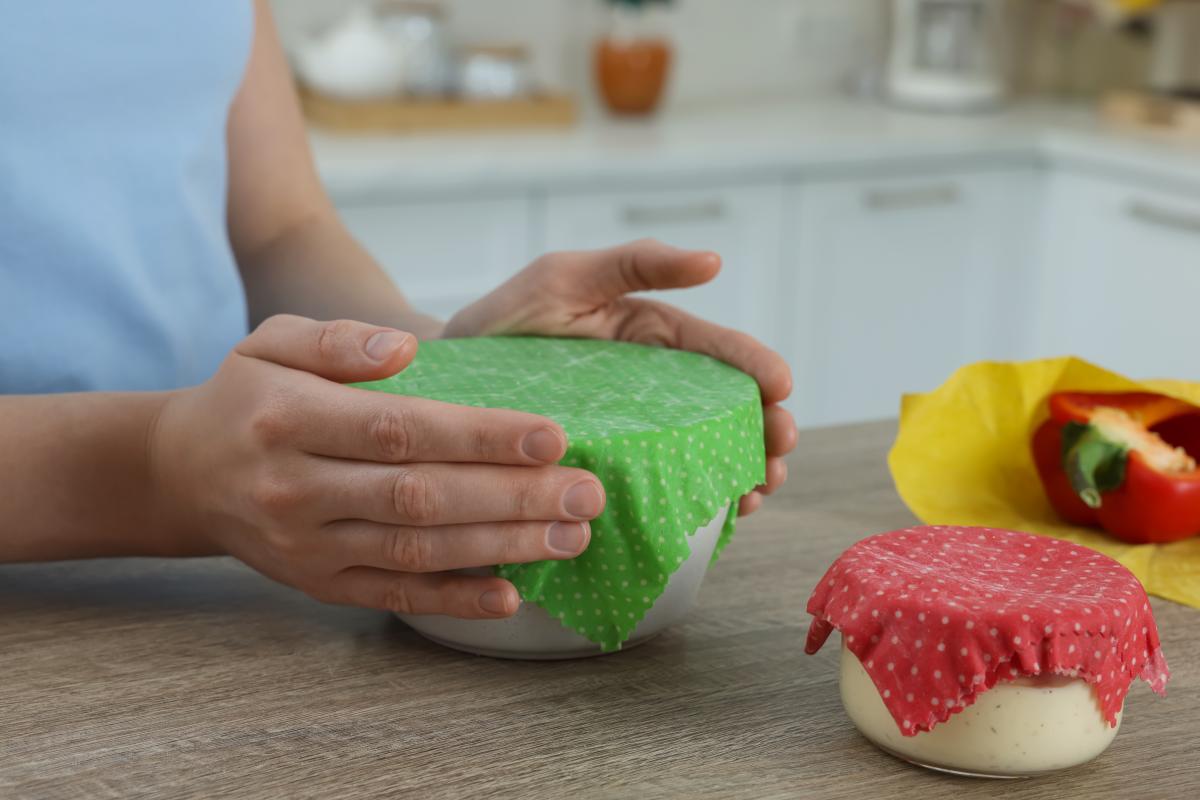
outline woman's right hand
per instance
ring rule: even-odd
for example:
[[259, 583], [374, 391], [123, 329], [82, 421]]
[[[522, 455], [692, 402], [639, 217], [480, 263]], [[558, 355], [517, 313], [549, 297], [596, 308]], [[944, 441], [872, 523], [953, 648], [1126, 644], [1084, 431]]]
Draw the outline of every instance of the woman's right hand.
[[514, 586], [500, 578], [454, 574], [454, 569], [575, 557], [588, 547], [589, 523], [606, 503], [601, 483], [587, 471], [557, 466], [568, 444], [563, 430], [549, 419], [513, 411], [467, 407], [347, 387], [341, 383], [384, 378], [405, 369], [417, 352], [417, 339], [406, 333], [350, 321], [321, 322], [280, 315], [269, 319], [234, 349], [212, 380], [172, 395], [164, 405], [149, 439], [152, 478], [176, 527], [208, 549], [233, 555], [261, 572], [321, 600], [417, 614], [439, 613], [466, 618], [498, 618], [514, 614], [520, 601]]

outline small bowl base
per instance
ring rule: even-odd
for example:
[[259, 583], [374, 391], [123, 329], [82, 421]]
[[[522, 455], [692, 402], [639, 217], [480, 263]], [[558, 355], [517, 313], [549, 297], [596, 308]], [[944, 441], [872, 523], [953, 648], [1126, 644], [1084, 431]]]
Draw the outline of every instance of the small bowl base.
[[[514, 616], [505, 619], [469, 620], [441, 616], [397, 615], [414, 630], [428, 640], [459, 651], [499, 658], [545, 661], [593, 657], [606, 654], [598, 644], [564, 625], [562, 621], [534, 603], [523, 602]], [[682, 620], [692, 606], [718, 543], [728, 509], [722, 509], [714, 519], [694, 532], [690, 539], [691, 553], [670, 577], [665, 588], [622, 646], [622, 650], [636, 646]], [[490, 575], [492, 570], [484, 569], [465, 571], [472, 574]]]
[[557, 661], [590, 658], [622, 652], [638, 647], [656, 637], [657, 633], [626, 641], [619, 651], [605, 652], [598, 647], [582, 648], [577, 650], [546, 652], [542, 653], [525, 650], [511, 650], [475, 647], [461, 642], [445, 639], [419, 631], [415, 631], [428, 641], [447, 648], [475, 655], [499, 659], [533, 661]]

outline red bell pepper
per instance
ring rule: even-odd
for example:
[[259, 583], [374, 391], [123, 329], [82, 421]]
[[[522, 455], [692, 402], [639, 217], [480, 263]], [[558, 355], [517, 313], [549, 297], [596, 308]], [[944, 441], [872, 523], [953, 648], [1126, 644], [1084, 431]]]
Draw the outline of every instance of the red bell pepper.
[[1051, 505], [1063, 519], [1074, 524], [1100, 527], [1120, 539], [1133, 543], [1165, 543], [1200, 535], [1200, 475], [1195, 456], [1200, 454], [1200, 408], [1166, 396], [1148, 393], [1090, 393], [1062, 392], [1049, 397], [1050, 418], [1037, 429], [1031, 442], [1036, 467]]

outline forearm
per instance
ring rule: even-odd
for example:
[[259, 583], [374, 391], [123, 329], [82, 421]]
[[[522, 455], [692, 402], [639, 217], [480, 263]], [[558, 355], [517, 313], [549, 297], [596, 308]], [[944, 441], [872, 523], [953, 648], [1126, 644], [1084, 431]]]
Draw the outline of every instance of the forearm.
[[91, 393], [54, 395], [0, 397], [0, 562], [51, 560], [108, 556], [202, 555], [206, 547], [183, 541], [171, 533], [175, 526], [157, 495], [146, 455], [155, 420], [168, 395], [164, 393]]
[[440, 322], [414, 311], [372, 257], [350, 236], [336, 215], [315, 171], [296, 94], [267, 0], [256, 0], [255, 40], [243, 82], [231, 109], [227, 129], [229, 157], [229, 236], [247, 289], [251, 320], [256, 325], [273, 314], [288, 313], [318, 319], [347, 318], [407, 330], [424, 339], [440, 335]]
[[289, 313], [316, 319], [346, 318], [406, 330], [422, 338], [434, 338], [440, 335], [443, 323], [414, 309], [377, 263], [345, 229], [332, 211], [313, 214], [289, 227], [281, 234], [244, 257], [241, 269], [247, 292], [253, 325], [276, 313]]

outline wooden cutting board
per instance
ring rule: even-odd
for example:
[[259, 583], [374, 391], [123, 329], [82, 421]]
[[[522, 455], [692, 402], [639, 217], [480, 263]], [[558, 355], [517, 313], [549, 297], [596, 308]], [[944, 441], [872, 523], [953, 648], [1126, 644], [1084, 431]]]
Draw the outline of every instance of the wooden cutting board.
[[562, 128], [572, 126], [577, 118], [577, 107], [573, 98], [566, 95], [549, 94], [509, 100], [471, 101], [456, 99], [391, 99], [360, 101], [350, 101], [332, 98], [302, 86], [299, 90], [303, 110], [310, 122], [320, 127], [343, 133], [419, 133], [452, 130], [480, 131], [496, 129], [535, 128]]
[[1109, 94], [1102, 101], [1101, 112], [1106, 119], [1121, 125], [1164, 134], [1177, 138], [1200, 142], [1200, 101], [1178, 99], [1146, 92], [1123, 91]]

